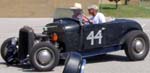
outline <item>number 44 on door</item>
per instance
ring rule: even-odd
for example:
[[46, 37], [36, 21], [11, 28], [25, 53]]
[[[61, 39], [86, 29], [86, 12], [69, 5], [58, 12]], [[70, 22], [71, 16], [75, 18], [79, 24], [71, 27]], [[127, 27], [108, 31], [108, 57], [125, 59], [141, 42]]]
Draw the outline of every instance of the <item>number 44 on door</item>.
[[91, 41], [91, 45], [94, 45], [94, 41], [97, 40], [98, 40], [98, 44], [101, 44], [102, 42], [102, 36], [103, 38], [102, 34], [102, 30], [99, 30], [96, 35], [94, 35], [94, 31], [91, 31], [87, 37], [86, 39]]

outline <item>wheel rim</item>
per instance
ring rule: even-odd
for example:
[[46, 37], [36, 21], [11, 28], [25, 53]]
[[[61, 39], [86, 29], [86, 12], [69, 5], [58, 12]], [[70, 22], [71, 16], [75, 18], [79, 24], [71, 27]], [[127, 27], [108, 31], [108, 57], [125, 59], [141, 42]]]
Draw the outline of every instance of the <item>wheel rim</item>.
[[51, 52], [50, 54], [48, 50], [40, 50], [37, 54], [37, 58], [38, 62], [42, 65], [46, 65], [50, 62], [52, 57]]
[[84, 58], [82, 64], [81, 68], [80, 73], [84, 73], [85, 66], [86, 64], [86, 60]]
[[132, 46], [135, 52], [136, 53], [140, 55], [143, 54], [146, 48], [145, 45], [145, 40], [142, 38], [136, 38], [133, 42]]
[[35, 62], [37, 65], [38, 66], [42, 68], [44, 68], [48, 67], [52, 64], [54, 63], [55, 59], [53, 51], [49, 48], [47, 47], [44, 47], [40, 48], [35, 52], [34, 57]]

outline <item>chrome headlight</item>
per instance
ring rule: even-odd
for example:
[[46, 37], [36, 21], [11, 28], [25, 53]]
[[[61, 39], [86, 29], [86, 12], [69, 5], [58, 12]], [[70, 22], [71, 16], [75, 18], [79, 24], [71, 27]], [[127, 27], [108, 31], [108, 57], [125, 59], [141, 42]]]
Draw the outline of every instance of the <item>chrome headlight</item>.
[[48, 31], [48, 29], [49, 28], [45, 27], [44, 26], [43, 31]]

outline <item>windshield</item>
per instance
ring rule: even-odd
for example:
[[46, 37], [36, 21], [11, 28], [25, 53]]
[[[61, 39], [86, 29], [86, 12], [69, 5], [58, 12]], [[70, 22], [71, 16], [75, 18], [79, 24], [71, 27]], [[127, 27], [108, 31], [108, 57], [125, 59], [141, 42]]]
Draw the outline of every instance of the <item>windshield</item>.
[[54, 16], [52, 16], [56, 19], [61, 18], [68, 18], [79, 19], [78, 16], [81, 15], [82, 15], [82, 10], [80, 9], [71, 9], [67, 8], [69, 9], [65, 8], [57, 8], [54, 13]]

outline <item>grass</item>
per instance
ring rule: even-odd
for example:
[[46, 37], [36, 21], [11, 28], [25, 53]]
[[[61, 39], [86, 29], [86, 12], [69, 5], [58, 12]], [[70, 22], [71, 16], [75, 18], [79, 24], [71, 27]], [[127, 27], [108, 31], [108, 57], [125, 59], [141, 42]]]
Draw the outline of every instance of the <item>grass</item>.
[[150, 18], [150, 8], [147, 8], [143, 6], [138, 5], [140, 6], [126, 5], [119, 5], [118, 9], [115, 9], [115, 5], [109, 4], [110, 5], [106, 4], [102, 4], [104, 5], [101, 5], [101, 12], [105, 14], [105, 16], [118, 17], [125, 17], [129, 18], [133, 17], [131, 18], [135, 17], [148, 18]]

